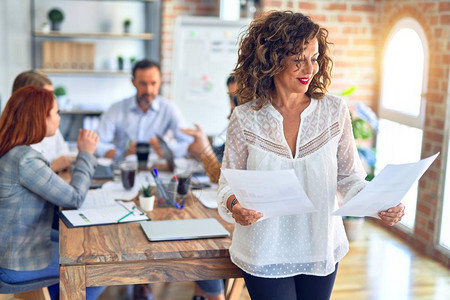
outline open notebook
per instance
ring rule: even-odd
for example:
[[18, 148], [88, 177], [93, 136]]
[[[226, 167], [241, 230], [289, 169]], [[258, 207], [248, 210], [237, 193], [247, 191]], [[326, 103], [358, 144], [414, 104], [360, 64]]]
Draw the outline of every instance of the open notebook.
[[150, 220], [149, 217], [132, 202], [128, 202], [117, 200], [116, 201], [113, 192], [106, 190], [89, 190], [84, 203], [79, 209], [69, 210], [64, 210], [60, 212], [61, 217], [64, 222], [69, 228], [74, 227], [78, 227], [111, 224]]

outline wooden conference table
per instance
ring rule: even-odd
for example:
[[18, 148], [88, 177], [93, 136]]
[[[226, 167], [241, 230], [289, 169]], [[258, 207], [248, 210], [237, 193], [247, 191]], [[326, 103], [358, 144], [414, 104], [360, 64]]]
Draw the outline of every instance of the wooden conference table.
[[[159, 242], [149, 242], [138, 223], [129, 223], [75, 228], [69, 229], [60, 219], [60, 299], [85, 299], [85, 291], [87, 286], [105, 286], [164, 282], [191, 281], [209, 279], [235, 278], [242, 277], [240, 270], [230, 261], [228, 249], [231, 243], [231, 238], [200, 239], [194, 240]], [[154, 220], [206, 218], [216, 218], [232, 234], [233, 225], [225, 222], [220, 218], [216, 210], [206, 208], [197, 200], [187, 202], [185, 209], [165, 208], [157, 207], [147, 214]]]

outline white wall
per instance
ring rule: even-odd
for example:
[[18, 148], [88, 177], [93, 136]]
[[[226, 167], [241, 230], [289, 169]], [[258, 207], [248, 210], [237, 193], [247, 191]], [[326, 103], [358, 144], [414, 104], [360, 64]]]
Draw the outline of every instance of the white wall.
[[[65, 19], [62, 24], [61, 30], [71, 32], [122, 32], [122, 21], [129, 17], [132, 21], [131, 32], [144, 32], [144, 4], [139, 2], [87, 1], [35, 0], [35, 23], [36, 29], [40, 29], [42, 23], [47, 22], [47, 12], [54, 7], [60, 8], [65, 13]], [[32, 0], [0, 0], [0, 95], [4, 106], [6, 101], [10, 96], [10, 92], [14, 78], [21, 72], [32, 68], [31, 57], [31, 31], [30, 4]], [[76, 107], [90, 109], [107, 109], [112, 103], [134, 94], [135, 90], [130, 81], [131, 76], [123, 76], [71, 75], [67, 76], [49, 75], [54, 85], [62, 85], [66, 86], [71, 103]], [[128, 59], [133, 56], [140, 60], [145, 57], [144, 43], [140, 41], [118, 40], [82, 39], [81, 42], [94, 42], [96, 46], [95, 67], [104, 70], [117, 70], [117, 56], [122, 55], [126, 59], [125, 68], [130, 69]], [[43, 41], [40, 37], [37, 41]]]
[[30, 2], [26, 0], [2, 0], [0, 3], [0, 94], [2, 101], [2, 107], [4, 107], [7, 100], [10, 96], [13, 81], [16, 75], [24, 70], [31, 69], [30, 18]]

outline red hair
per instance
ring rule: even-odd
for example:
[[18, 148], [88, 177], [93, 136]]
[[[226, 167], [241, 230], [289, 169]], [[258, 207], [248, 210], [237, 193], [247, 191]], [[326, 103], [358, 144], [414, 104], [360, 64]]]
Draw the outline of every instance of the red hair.
[[35, 86], [26, 86], [13, 93], [6, 105], [0, 119], [0, 157], [4, 155], [14, 147], [20, 145], [26, 145], [38, 143], [46, 136], [46, 120], [54, 104], [54, 100], [52, 92], [46, 90]]

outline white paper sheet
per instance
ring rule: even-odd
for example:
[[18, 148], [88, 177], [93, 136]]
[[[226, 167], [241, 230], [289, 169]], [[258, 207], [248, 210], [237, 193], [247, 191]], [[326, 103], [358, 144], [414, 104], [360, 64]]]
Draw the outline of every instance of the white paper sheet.
[[347, 202], [340, 208], [333, 213], [333, 215], [346, 216], [360, 216], [358, 217], [368, 216], [377, 217], [378, 212], [398, 205], [411, 187], [422, 176], [439, 154], [439, 153], [414, 163], [402, 164], [397, 165], [389, 164], [361, 191], [354, 197]]
[[264, 217], [259, 220], [275, 216], [292, 215], [317, 211], [306, 194], [293, 170], [262, 171], [246, 170], [222, 169], [222, 172], [226, 178], [234, 194], [244, 208], [252, 209], [263, 213]]
[[192, 190], [192, 192], [194, 195], [205, 207], [210, 208], [216, 208], [218, 207], [217, 200], [217, 195], [218, 185], [216, 184], [210, 183], [211, 187], [207, 188]]
[[134, 202], [126, 202], [113, 200], [115, 195], [110, 191], [106, 190], [89, 190], [85, 201], [80, 209], [74, 210], [64, 210], [61, 212], [74, 227], [83, 226], [89, 226], [103, 224], [123, 223], [137, 221], [148, 220], [147, 214], [137, 208]]

